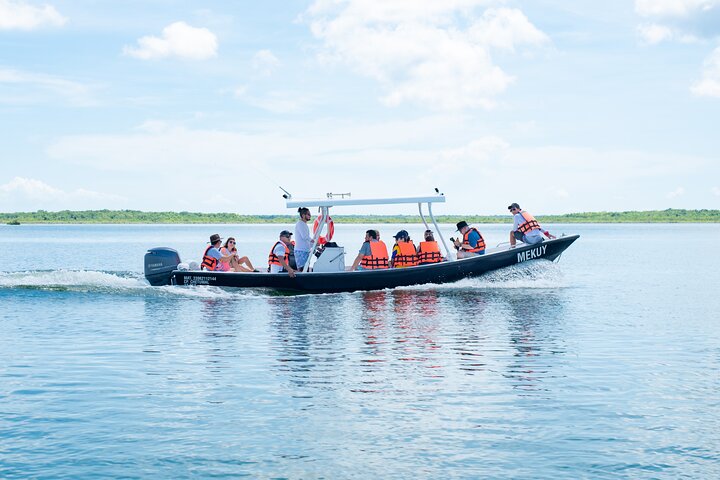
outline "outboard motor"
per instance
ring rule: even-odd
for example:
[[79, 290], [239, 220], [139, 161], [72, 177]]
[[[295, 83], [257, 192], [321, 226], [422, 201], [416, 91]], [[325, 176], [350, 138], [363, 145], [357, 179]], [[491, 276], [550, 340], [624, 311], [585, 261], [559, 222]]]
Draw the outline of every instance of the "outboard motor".
[[144, 258], [144, 269], [145, 277], [152, 286], [170, 285], [172, 271], [176, 270], [180, 260], [178, 252], [172, 248], [162, 247], [156, 247], [148, 250]]

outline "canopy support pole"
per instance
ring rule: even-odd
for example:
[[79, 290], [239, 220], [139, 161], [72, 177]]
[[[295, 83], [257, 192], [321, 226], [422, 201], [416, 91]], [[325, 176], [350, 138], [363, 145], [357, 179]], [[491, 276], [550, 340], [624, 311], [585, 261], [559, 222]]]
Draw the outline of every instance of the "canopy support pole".
[[429, 229], [428, 223], [427, 222], [423, 214], [422, 209], [422, 203], [419, 202], [418, 205], [419, 213], [422, 221], [426, 228], [426, 230]]
[[432, 210], [432, 204], [428, 201], [428, 209], [429, 215], [439, 237], [445, 250], [447, 260], [454, 260], [455, 258], [449, 254], [450, 252], [445, 240], [441, 233], [438, 225], [433, 215]]

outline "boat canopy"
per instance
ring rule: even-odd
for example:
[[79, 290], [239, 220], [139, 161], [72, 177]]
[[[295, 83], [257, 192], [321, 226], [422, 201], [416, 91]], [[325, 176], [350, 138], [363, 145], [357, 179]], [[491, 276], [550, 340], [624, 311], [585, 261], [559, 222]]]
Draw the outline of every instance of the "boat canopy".
[[436, 195], [420, 197], [377, 198], [367, 199], [339, 198], [311, 199], [303, 200], [298, 200], [291, 198], [287, 199], [287, 208], [302, 207], [324, 207], [347, 206], [374, 205], [407, 204], [440, 203], [445, 203], [445, 196], [441, 194]]

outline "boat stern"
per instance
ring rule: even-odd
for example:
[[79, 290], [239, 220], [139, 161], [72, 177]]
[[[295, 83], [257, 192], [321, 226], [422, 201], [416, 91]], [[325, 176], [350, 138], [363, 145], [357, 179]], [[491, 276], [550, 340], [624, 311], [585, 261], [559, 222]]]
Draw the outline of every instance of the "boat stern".
[[147, 280], [151, 286], [171, 285], [172, 273], [176, 269], [180, 263], [180, 258], [178, 252], [172, 248], [164, 247], [158, 247], [147, 250], [144, 259], [144, 273]]

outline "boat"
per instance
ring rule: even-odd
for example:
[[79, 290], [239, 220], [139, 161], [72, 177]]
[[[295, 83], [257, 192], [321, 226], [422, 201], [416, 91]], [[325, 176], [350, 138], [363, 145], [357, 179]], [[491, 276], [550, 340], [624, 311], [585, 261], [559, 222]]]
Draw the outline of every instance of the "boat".
[[[145, 255], [145, 277], [152, 286], [172, 285], [185, 286], [203, 285], [235, 288], [268, 289], [292, 293], [329, 293], [384, 289], [415, 285], [452, 283], [465, 278], [476, 277], [495, 270], [530, 261], [556, 261], [561, 255], [580, 235], [563, 236], [534, 245], [521, 243], [514, 247], [504, 243], [486, 250], [486, 254], [468, 258], [457, 259], [442, 236], [438, 235], [445, 251], [446, 261], [437, 263], [400, 268], [352, 271], [346, 270], [344, 247], [327, 245], [318, 255], [311, 255], [305, 265], [301, 265], [293, 278], [286, 273], [252, 272], [227, 272], [200, 270], [196, 263], [183, 264], [176, 250], [168, 247], [150, 248]], [[428, 215], [436, 232], [441, 232], [432, 212], [432, 204], [445, 202], [445, 196], [438, 192], [434, 195], [421, 197], [358, 199], [347, 198], [345, 193], [340, 199], [329, 193], [325, 199], [313, 200], [296, 200], [285, 194], [287, 208], [306, 207], [318, 207], [320, 212], [310, 251], [314, 253], [320, 244], [323, 232], [329, 232], [332, 227], [330, 212], [331, 207], [406, 204], [417, 204], [421, 219], [426, 229], [430, 228], [423, 211], [423, 205], [427, 205]]]

